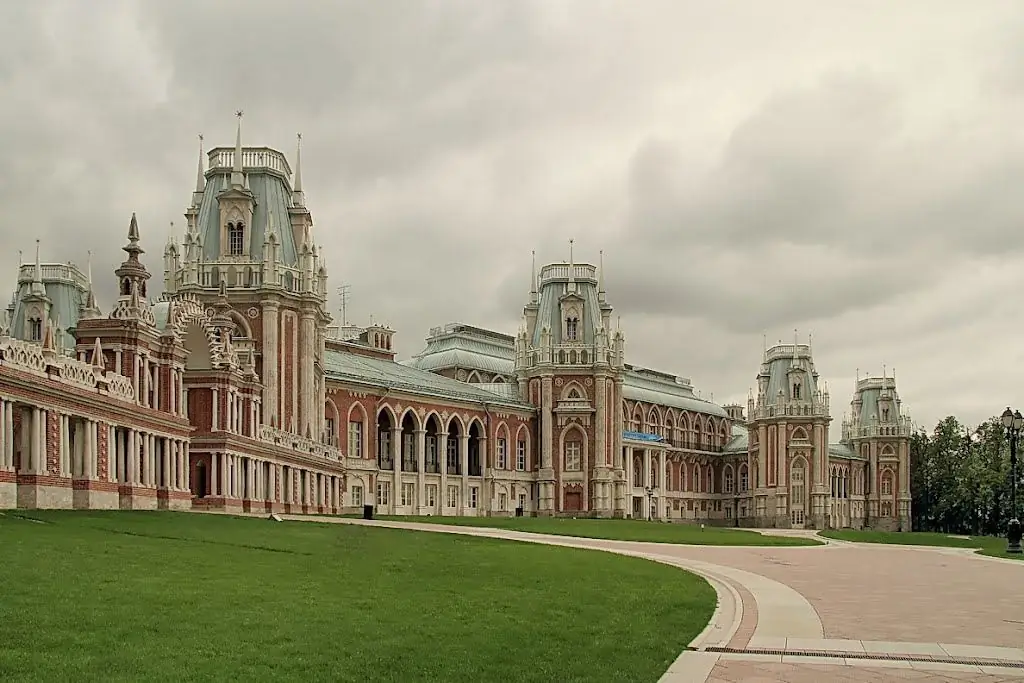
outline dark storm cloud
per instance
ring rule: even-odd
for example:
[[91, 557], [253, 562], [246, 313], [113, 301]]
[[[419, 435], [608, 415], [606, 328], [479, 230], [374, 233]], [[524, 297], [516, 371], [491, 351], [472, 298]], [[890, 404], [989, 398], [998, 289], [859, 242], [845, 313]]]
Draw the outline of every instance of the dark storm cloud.
[[[743, 398], [759, 358], [763, 330], [771, 340], [814, 327], [820, 371], [845, 377], [866, 362], [898, 364], [905, 398], [924, 417], [961, 409], [969, 418], [989, 413], [977, 391], [951, 392], [940, 378], [973, 353], [972, 371], [956, 378], [1013, 393], [996, 358], [1019, 333], [983, 305], [1020, 288], [1024, 210], [1017, 188], [1024, 173], [1022, 45], [1024, 10], [1015, 2], [748, 2], [448, 1], [330, 2], [43, 0], [0, 5], [0, 207], [0, 267], [12, 278], [19, 248], [30, 258], [39, 237], [45, 260], [83, 259], [91, 247], [102, 303], [109, 304], [129, 217], [138, 212], [149, 269], [160, 279], [162, 246], [191, 196], [199, 131], [209, 146], [233, 144], [235, 109], [244, 109], [243, 142], [273, 145], [293, 157], [296, 132], [303, 132], [303, 181], [332, 284], [352, 284], [351, 318], [385, 320], [397, 327], [400, 352], [414, 353], [430, 327], [457, 319], [514, 332], [529, 286], [530, 250], [544, 263], [568, 258], [567, 239], [576, 238], [578, 259], [592, 261], [605, 249], [609, 298], [624, 318], [631, 362], [686, 374], [717, 399]], [[978, 355], [979, 338], [992, 347]]]

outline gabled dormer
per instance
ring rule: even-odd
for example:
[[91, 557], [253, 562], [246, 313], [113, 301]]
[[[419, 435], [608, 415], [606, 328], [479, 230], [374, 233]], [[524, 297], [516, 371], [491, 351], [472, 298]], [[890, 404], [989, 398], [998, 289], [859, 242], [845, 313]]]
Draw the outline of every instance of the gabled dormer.
[[248, 186], [247, 176], [243, 172], [243, 151], [241, 143], [241, 112], [239, 112], [235, 149], [233, 155], [230, 184], [216, 196], [219, 210], [220, 242], [218, 252], [220, 256], [240, 258], [248, 255], [249, 251], [248, 246], [251, 240], [253, 220], [256, 207], [256, 198]]

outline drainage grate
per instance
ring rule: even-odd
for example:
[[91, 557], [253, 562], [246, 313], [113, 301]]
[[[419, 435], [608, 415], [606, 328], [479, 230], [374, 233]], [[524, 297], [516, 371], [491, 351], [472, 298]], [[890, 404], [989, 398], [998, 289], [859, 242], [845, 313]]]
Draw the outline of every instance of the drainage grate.
[[927, 663], [959, 664], [977, 666], [992, 666], [1016, 669], [1024, 669], [1024, 661], [973, 657], [958, 657], [947, 655], [930, 655], [926, 654], [914, 655], [882, 653], [871, 653], [847, 651], [798, 650], [780, 649], [713, 647], [704, 648], [687, 648], [691, 650], [727, 654], [742, 654], [776, 656], [782, 655], [865, 660], [897, 661]]

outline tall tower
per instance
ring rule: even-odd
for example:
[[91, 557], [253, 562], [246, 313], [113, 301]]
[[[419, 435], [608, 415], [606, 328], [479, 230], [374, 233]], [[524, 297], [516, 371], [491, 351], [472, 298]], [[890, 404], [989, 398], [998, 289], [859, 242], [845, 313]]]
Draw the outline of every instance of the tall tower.
[[756, 525], [783, 528], [811, 526], [824, 529], [828, 491], [828, 435], [830, 420], [828, 391], [818, 387], [819, 376], [813, 362], [810, 344], [799, 344], [794, 336], [794, 344], [779, 344], [766, 350], [757, 381], [757, 398], [748, 400], [749, 442], [756, 445], [755, 473], [752, 477]]
[[[196, 186], [185, 214], [187, 227], [180, 252], [168, 250], [164, 267], [174, 273], [165, 277], [168, 291], [194, 296], [207, 307], [220, 306], [218, 315], [233, 322], [232, 343], [242, 356], [252, 355], [263, 384], [262, 423], [317, 440], [324, 430], [325, 381], [322, 363], [327, 323], [327, 272], [312, 237], [313, 222], [302, 193], [299, 153], [296, 149], [294, 174], [284, 154], [270, 147], [243, 147], [241, 126], [242, 112], [238, 112], [238, 125], [234, 147], [215, 147], [207, 152], [208, 168], [203, 172], [202, 145]], [[225, 310], [220, 293], [222, 288], [228, 305]]]
[[570, 262], [546, 265], [537, 276], [534, 266], [529, 303], [524, 307], [524, 323], [515, 341], [515, 368], [523, 399], [539, 407], [539, 442], [538, 510], [540, 515], [579, 514], [610, 516], [624, 509], [623, 472], [621, 458], [621, 413], [624, 340], [621, 331], [610, 332], [611, 305], [606, 301], [602, 268], [575, 263], [570, 242]]
[[896, 388], [895, 373], [889, 378], [884, 370], [881, 377], [858, 378], [851, 406], [851, 418], [843, 423], [843, 441], [868, 464], [864, 469], [863, 494], [866, 500], [864, 526], [885, 530], [911, 530], [911, 500], [909, 462], [910, 438], [912, 429], [911, 418], [903, 413], [902, 403]]

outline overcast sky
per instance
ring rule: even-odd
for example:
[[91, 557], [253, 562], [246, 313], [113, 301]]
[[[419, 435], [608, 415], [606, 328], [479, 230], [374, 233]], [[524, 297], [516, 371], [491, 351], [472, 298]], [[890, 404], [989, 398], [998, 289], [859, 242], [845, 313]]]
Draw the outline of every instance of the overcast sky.
[[333, 287], [351, 284], [350, 318], [364, 323], [371, 314], [397, 328], [400, 356], [417, 353], [430, 327], [457, 320], [515, 333], [528, 290], [532, 249], [541, 263], [568, 259], [568, 238], [575, 238], [577, 259], [594, 262], [604, 248], [608, 297], [623, 319], [629, 362], [689, 376], [706, 398], [744, 401], [759, 366], [764, 333], [771, 342], [812, 334], [817, 368], [830, 383], [835, 421], [847, 410], [856, 374], [895, 368], [905, 407], [928, 428], [947, 413], [978, 422], [1009, 404], [1024, 408], [1024, 296], [1024, 4], [1016, 2], [869, 1], [504, 0], [348, 2], [36, 0], [0, 4], [0, 231], [0, 266], [13, 287], [19, 248], [29, 259], [38, 236], [46, 260], [78, 260], [92, 247], [102, 306], [109, 310], [129, 217], [137, 211], [149, 267], [158, 281], [171, 220], [180, 232], [194, 182], [198, 132], [209, 146], [233, 144], [236, 109], [245, 109], [244, 144], [274, 146], [293, 156], [296, 131], [303, 134], [303, 182]]

